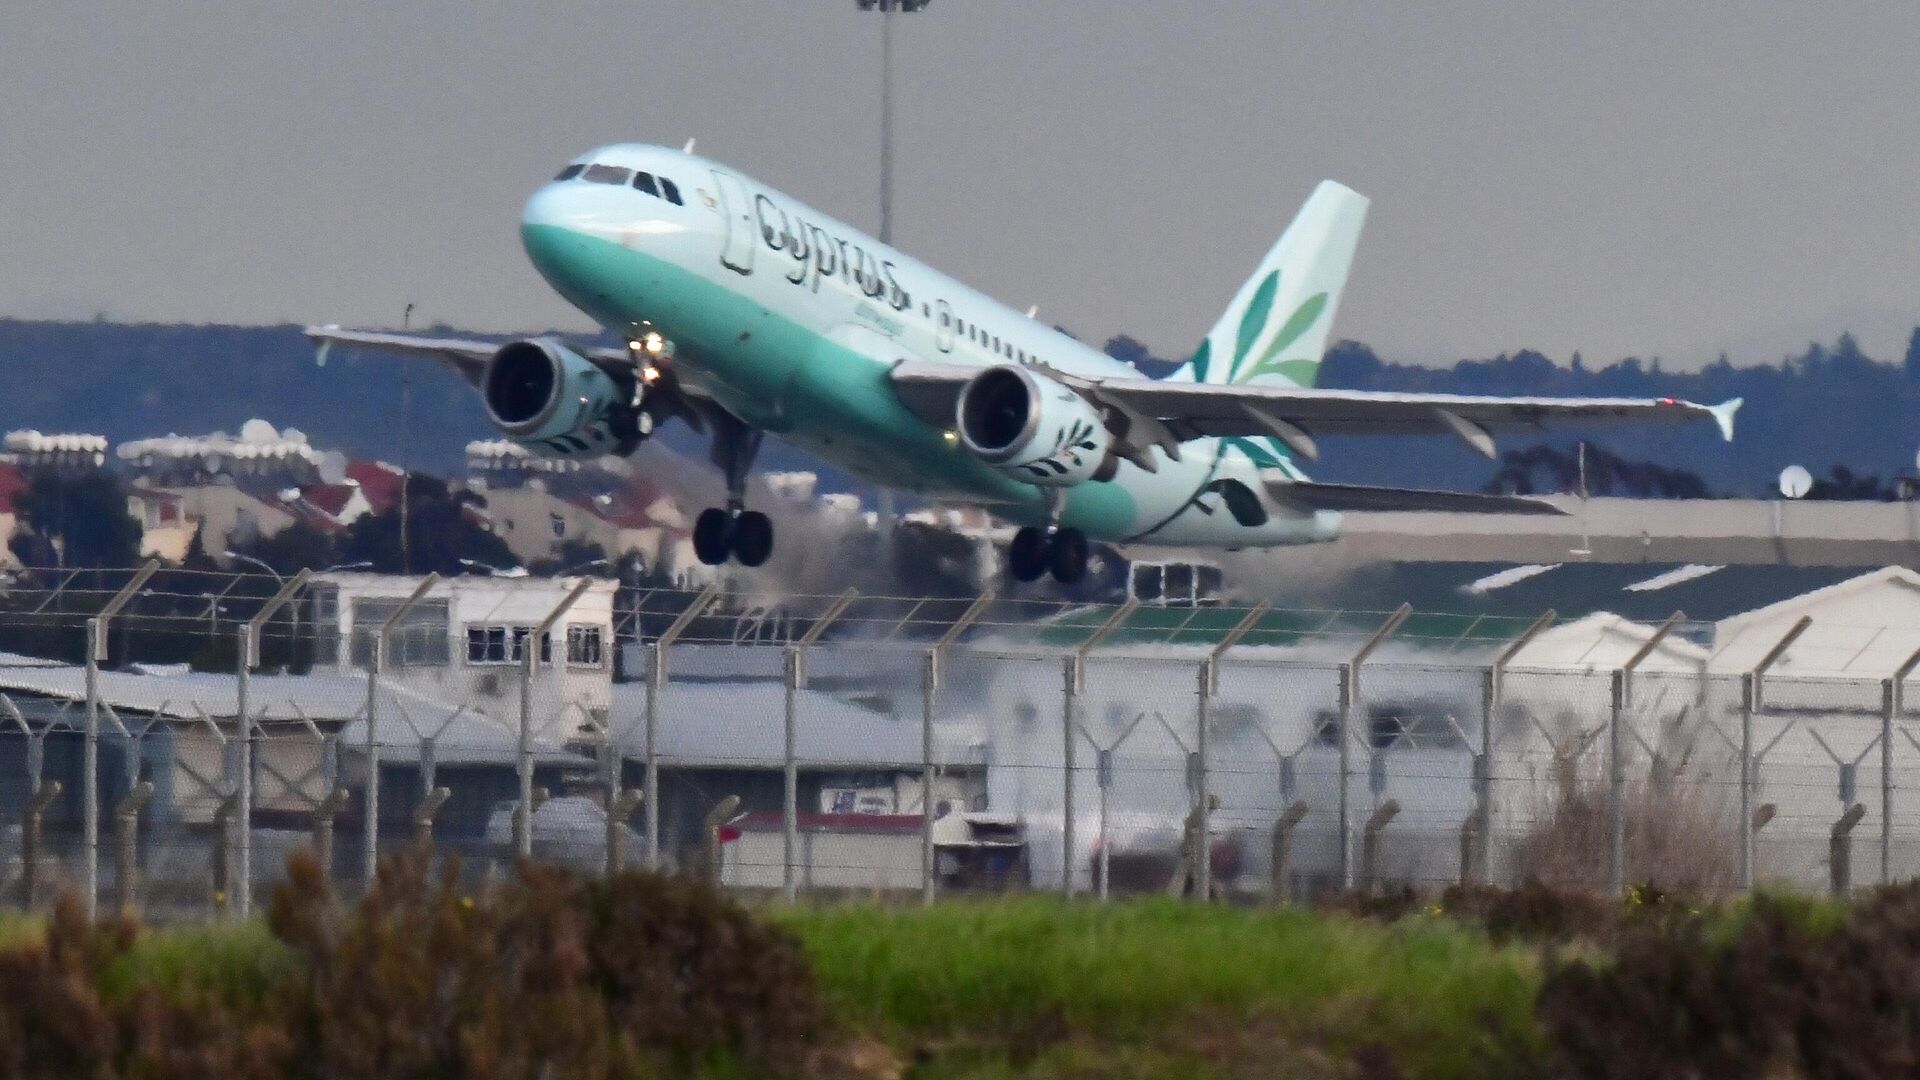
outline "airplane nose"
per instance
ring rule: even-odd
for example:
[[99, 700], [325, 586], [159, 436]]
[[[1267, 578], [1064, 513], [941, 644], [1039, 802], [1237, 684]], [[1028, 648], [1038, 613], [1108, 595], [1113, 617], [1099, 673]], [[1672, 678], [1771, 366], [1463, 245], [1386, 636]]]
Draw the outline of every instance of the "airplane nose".
[[524, 206], [521, 218], [523, 234], [529, 229], [559, 227], [565, 227], [574, 215], [570, 188], [558, 183], [543, 186], [535, 191]]

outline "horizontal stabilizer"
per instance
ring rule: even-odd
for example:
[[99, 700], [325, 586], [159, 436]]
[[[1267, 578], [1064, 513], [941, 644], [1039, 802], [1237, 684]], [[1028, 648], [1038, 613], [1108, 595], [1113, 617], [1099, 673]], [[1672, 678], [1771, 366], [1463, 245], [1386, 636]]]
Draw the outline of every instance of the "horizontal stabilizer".
[[1277, 501], [1306, 509], [1357, 511], [1439, 512], [1548, 515], [1566, 516], [1567, 512], [1546, 501], [1530, 497], [1283, 480], [1278, 478], [1266, 481], [1267, 492]]

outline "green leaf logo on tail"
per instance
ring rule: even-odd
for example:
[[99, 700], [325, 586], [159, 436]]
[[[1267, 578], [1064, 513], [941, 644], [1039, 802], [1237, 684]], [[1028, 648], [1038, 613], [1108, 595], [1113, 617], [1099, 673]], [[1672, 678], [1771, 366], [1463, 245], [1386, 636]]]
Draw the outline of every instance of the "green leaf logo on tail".
[[1198, 349], [1189, 362], [1192, 369], [1194, 383], [1205, 383], [1210, 362], [1210, 339], [1203, 339]]
[[1279, 270], [1274, 270], [1263, 280], [1250, 300], [1247, 309], [1242, 316], [1238, 329], [1236, 346], [1228, 376], [1228, 382], [1234, 381], [1243, 360], [1265, 330], [1279, 282]]
[[1237, 373], [1232, 382], [1245, 383], [1267, 374], [1280, 375], [1301, 386], [1310, 385], [1319, 361], [1311, 358], [1278, 359], [1278, 355], [1296, 343], [1317, 321], [1329, 304], [1329, 293], [1319, 292], [1308, 298], [1295, 310], [1257, 361], [1242, 373]]

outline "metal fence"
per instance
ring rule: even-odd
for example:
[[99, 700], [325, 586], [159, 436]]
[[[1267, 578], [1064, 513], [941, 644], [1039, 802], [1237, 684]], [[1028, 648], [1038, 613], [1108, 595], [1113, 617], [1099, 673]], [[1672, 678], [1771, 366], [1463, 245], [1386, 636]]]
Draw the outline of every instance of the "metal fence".
[[1278, 902], [1344, 890], [1541, 881], [1616, 893], [1635, 881], [1718, 895], [1765, 884], [1838, 890], [1920, 874], [1920, 728], [1903, 701], [1914, 659], [1876, 680], [1768, 674], [1801, 625], [1754, 669], [1732, 673], [1660, 656], [1657, 646], [1684, 626], [1646, 627], [1642, 648], [1611, 670], [1516, 663], [1547, 623], [1411, 613], [1281, 612], [1261, 607], [1073, 607], [992, 599], [809, 598], [623, 589], [613, 607], [609, 656], [583, 657], [558, 633], [587, 584], [490, 580], [472, 587], [548, 591], [551, 608], [498, 643], [410, 652], [389, 647], [411, 605], [445, 583], [423, 578], [405, 603], [385, 607], [363, 670], [315, 662], [308, 579], [223, 578], [212, 616], [194, 606], [215, 582], [152, 569], [19, 579], [0, 594], [0, 905], [41, 907], [60, 891], [167, 920], [246, 915], [298, 850], [315, 851], [342, 892], [357, 892], [381, 857], [414, 850], [459, 863], [476, 882], [530, 857], [600, 874], [625, 864], [706, 875], [743, 892], [790, 899], [856, 894], [923, 898], [990, 890], [1044, 890], [1099, 898], [1148, 892]]

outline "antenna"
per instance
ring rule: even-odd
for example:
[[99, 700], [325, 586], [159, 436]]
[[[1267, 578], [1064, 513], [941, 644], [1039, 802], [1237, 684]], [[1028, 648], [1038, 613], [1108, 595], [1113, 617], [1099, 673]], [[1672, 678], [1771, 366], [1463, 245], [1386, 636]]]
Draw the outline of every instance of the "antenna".
[[692, 154], [694, 151], [697, 139], [696, 137], [689, 137], [683, 147], [683, 153]]

